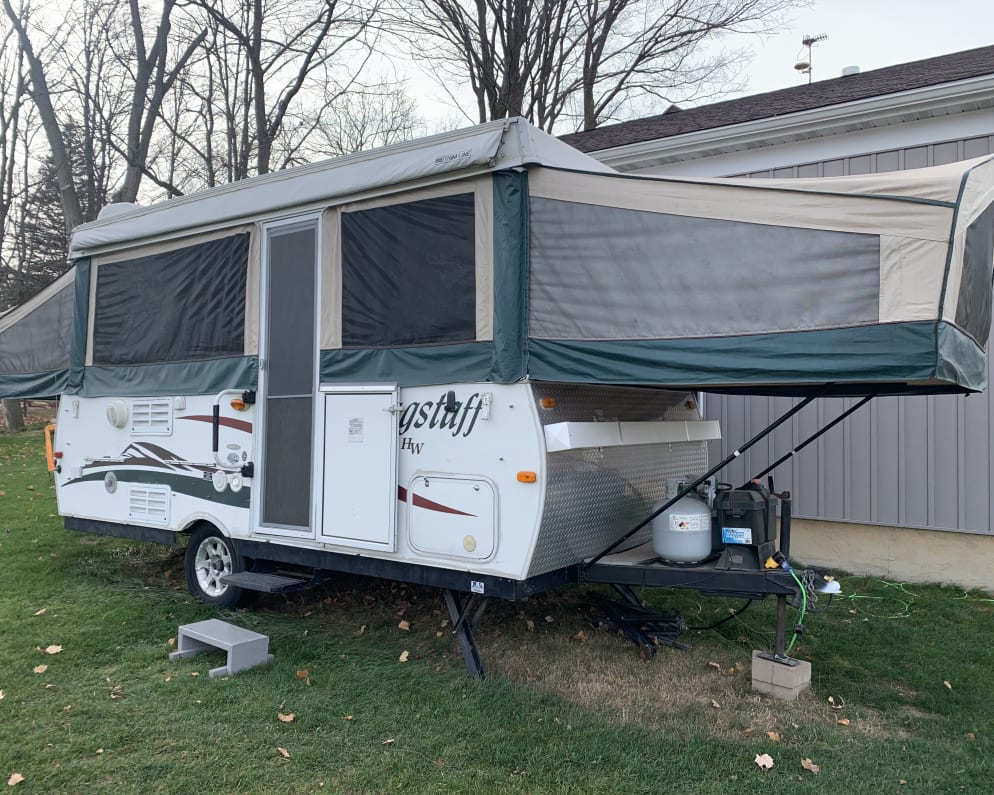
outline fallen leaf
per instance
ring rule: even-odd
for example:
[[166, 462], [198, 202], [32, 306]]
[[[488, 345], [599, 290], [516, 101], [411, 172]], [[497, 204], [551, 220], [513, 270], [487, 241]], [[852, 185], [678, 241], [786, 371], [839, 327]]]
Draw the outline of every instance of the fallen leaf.
[[8, 786], [15, 786], [19, 784], [25, 780], [25, 778], [22, 774], [15, 772], [9, 778], [7, 782]]
[[763, 770], [770, 770], [775, 766], [772, 757], [768, 754], [763, 754], [761, 755], [757, 754], [755, 758], [755, 764]]
[[5, 696], [4, 690], [0, 689], [0, 700], [3, 700]]
[[706, 664], [711, 668], [713, 668], [721, 672], [722, 668], [721, 664], [715, 661], [710, 661]]
[[304, 679], [308, 677], [309, 673], [308, 669], [302, 669], [297, 671], [295, 675], [297, 679]]
[[582, 643], [586, 641], [587, 637], [581, 629], [573, 638], [577, 640]]
[[48, 666], [43, 664], [34, 667], [32, 671], [36, 674], [41, 674], [47, 672]]
[[742, 662], [740, 661], [735, 663], [735, 668], [740, 672], [744, 672], [746, 669], [746, 665]]
[[410, 623], [406, 620], [401, 620], [398, 625], [399, 630], [408, 631], [410, 630]]
[[442, 638], [443, 636], [443, 632], [439, 631], [437, 631], [436, 634], [436, 638]]
[[[964, 736], [968, 740], [973, 741], [977, 738], [974, 732], [969, 732]], [[2, 691], [0, 691], [0, 698], [2, 698]]]
[[807, 758], [803, 758], [801, 761], [801, 765], [804, 769], [816, 774], [820, 773], [820, 766], [814, 764], [811, 760]]
[[389, 738], [382, 741], [383, 746], [384, 745], [389, 746], [394, 744], [395, 743], [395, 739], [393, 738]]
[[554, 618], [552, 616], [548, 615], [544, 618], [547, 623], [552, 623], [554, 622]]
[[533, 620], [529, 619], [527, 620], [526, 621], [526, 625], [528, 630], [533, 632], [535, 628], [535, 625]]
[[944, 680], [943, 683], [945, 687], [951, 690], [952, 689], [952, 685], [951, 684], [948, 680]]
[[199, 672], [194, 671], [196, 672], [191, 672], [190, 675], [192, 677], [199, 677]]
[[903, 779], [900, 779], [899, 782], [900, 785], [906, 785], [907, 783], [907, 781]]
[[98, 748], [95, 753], [98, 755], [100, 755], [104, 753], [104, 749], [102, 748]]
[[110, 694], [110, 698], [114, 700], [120, 700], [126, 697], [123, 691], [123, 686], [117, 685], [111, 689]]
[[752, 727], [746, 727], [742, 729], [742, 733], [745, 734], [750, 734], [754, 732], [754, 728]]
[[290, 754], [286, 748], [281, 747], [277, 747], [277, 751], [281, 754], [282, 757], [288, 759], [290, 758]]
[[63, 647], [60, 645], [51, 645], [46, 647], [44, 651], [47, 654], [52, 655], [61, 653], [63, 651]]
[[286, 723], [294, 722], [297, 716], [293, 713], [284, 713], [280, 712], [277, 716], [279, 721]]
[[841, 718], [837, 720], [837, 724], [839, 725], [846, 726], [850, 725], [850, 720], [846, 718]]
[[170, 647], [175, 647], [176, 643], [176, 637], [172, 637], [167, 640], [167, 645]]
[[399, 657], [399, 662], [404, 663], [408, 662], [409, 656], [409, 650], [404, 650]]
[[361, 625], [359, 629], [356, 634], [361, 636], [365, 633], [367, 626], [368, 625]]
[[57, 685], [49, 683], [51, 684], [45, 684], [45, 689], [53, 690], [57, 689]]
[[777, 743], [781, 741], [781, 736], [778, 732], [770, 730], [766, 732], [767, 737], [773, 742]]
[[352, 721], [354, 720], [354, 716], [352, 715], [347, 715], [342, 718], [346, 721]]
[[46, 608], [42, 608], [32, 614], [34, 616], [41, 616], [46, 614], [47, 610]]
[[716, 709], [720, 709], [721, 705], [717, 700], [713, 699], [711, 701], [711, 706]]

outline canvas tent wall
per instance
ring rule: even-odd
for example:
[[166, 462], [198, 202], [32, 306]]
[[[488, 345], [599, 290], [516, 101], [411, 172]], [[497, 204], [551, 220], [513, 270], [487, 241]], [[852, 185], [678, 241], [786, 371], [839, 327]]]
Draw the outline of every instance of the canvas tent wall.
[[[994, 227], [994, 159], [919, 172], [803, 183], [668, 180], [620, 176], [520, 120], [511, 120], [237, 183], [88, 224], [74, 231], [70, 253], [75, 262], [74, 325], [65, 377], [67, 390], [84, 396], [198, 394], [255, 386], [260, 348], [260, 296], [293, 303], [318, 298], [317, 351], [298, 353], [317, 358], [321, 382], [391, 382], [403, 386], [465, 382], [509, 383], [523, 379], [800, 393], [830, 384], [848, 393], [977, 390], [985, 384], [983, 352], [989, 325]], [[263, 221], [300, 214], [321, 218], [317, 239], [288, 236], [281, 242], [319, 252], [317, 272], [273, 277], [263, 285]]]
[[32, 298], [0, 316], [0, 396], [8, 398], [48, 397], [58, 395], [67, 387], [69, 350], [73, 327], [74, 272], [70, 270]]

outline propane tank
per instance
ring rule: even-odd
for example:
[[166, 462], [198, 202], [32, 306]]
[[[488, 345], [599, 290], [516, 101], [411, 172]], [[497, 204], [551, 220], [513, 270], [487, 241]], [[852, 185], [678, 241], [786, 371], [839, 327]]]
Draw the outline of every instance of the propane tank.
[[[684, 496], [652, 521], [653, 550], [664, 560], [676, 563], [697, 563], [709, 557], [712, 551], [711, 510], [706, 501], [692, 492]], [[657, 508], [674, 497], [688, 484], [685, 480], [667, 479], [664, 500], [655, 506]]]

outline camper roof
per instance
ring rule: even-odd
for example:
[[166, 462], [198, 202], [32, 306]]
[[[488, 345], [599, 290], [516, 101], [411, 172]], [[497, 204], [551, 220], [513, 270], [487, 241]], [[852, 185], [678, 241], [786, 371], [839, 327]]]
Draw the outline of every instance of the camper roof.
[[235, 224], [286, 209], [305, 210], [311, 204], [325, 206], [344, 200], [390, 192], [396, 186], [437, 182], [453, 177], [532, 165], [552, 166], [613, 174], [613, 170], [519, 118], [503, 120], [255, 177], [151, 205], [78, 226], [72, 234], [68, 258], [74, 259], [116, 247]]

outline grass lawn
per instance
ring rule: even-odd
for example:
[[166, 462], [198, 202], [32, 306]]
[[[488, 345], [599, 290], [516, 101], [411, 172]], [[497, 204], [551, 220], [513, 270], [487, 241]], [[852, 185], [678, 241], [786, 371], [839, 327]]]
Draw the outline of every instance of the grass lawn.
[[[493, 603], [477, 635], [489, 677], [484, 683], [468, 680], [438, 592], [358, 577], [342, 577], [315, 591], [263, 599], [253, 611], [219, 614], [191, 600], [183, 583], [182, 546], [167, 548], [71, 533], [62, 529], [43, 459], [41, 433], [0, 435], [0, 787], [14, 773], [24, 777], [10, 792], [65, 793], [569, 792], [628, 793], [988, 793], [994, 791], [994, 601], [985, 594], [843, 577], [844, 594], [827, 612], [811, 615], [793, 653], [813, 663], [813, 691], [796, 703], [778, 703], [749, 690], [750, 650], [772, 645], [773, 603], [760, 603], [716, 631], [686, 633], [692, 652], [661, 649], [653, 660], [640, 660], [634, 645], [590, 628], [585, 589], [566, 590], [521, 604]], [[173, 662], [167, 658], [179, 625], [216, 616], [270, 635], [275, 662], [225, 680], [208, 678], [220, 655]], [[645, 596], [656, 605], [680, 610], [689, 624], [709, 624], [738, 603], [658, 590]], [[753, 759], [768, 752], [776, 763], [771, 771], [760, 771]], [[809, 759], [821, 772], [803, 769], [801, 759]]]

